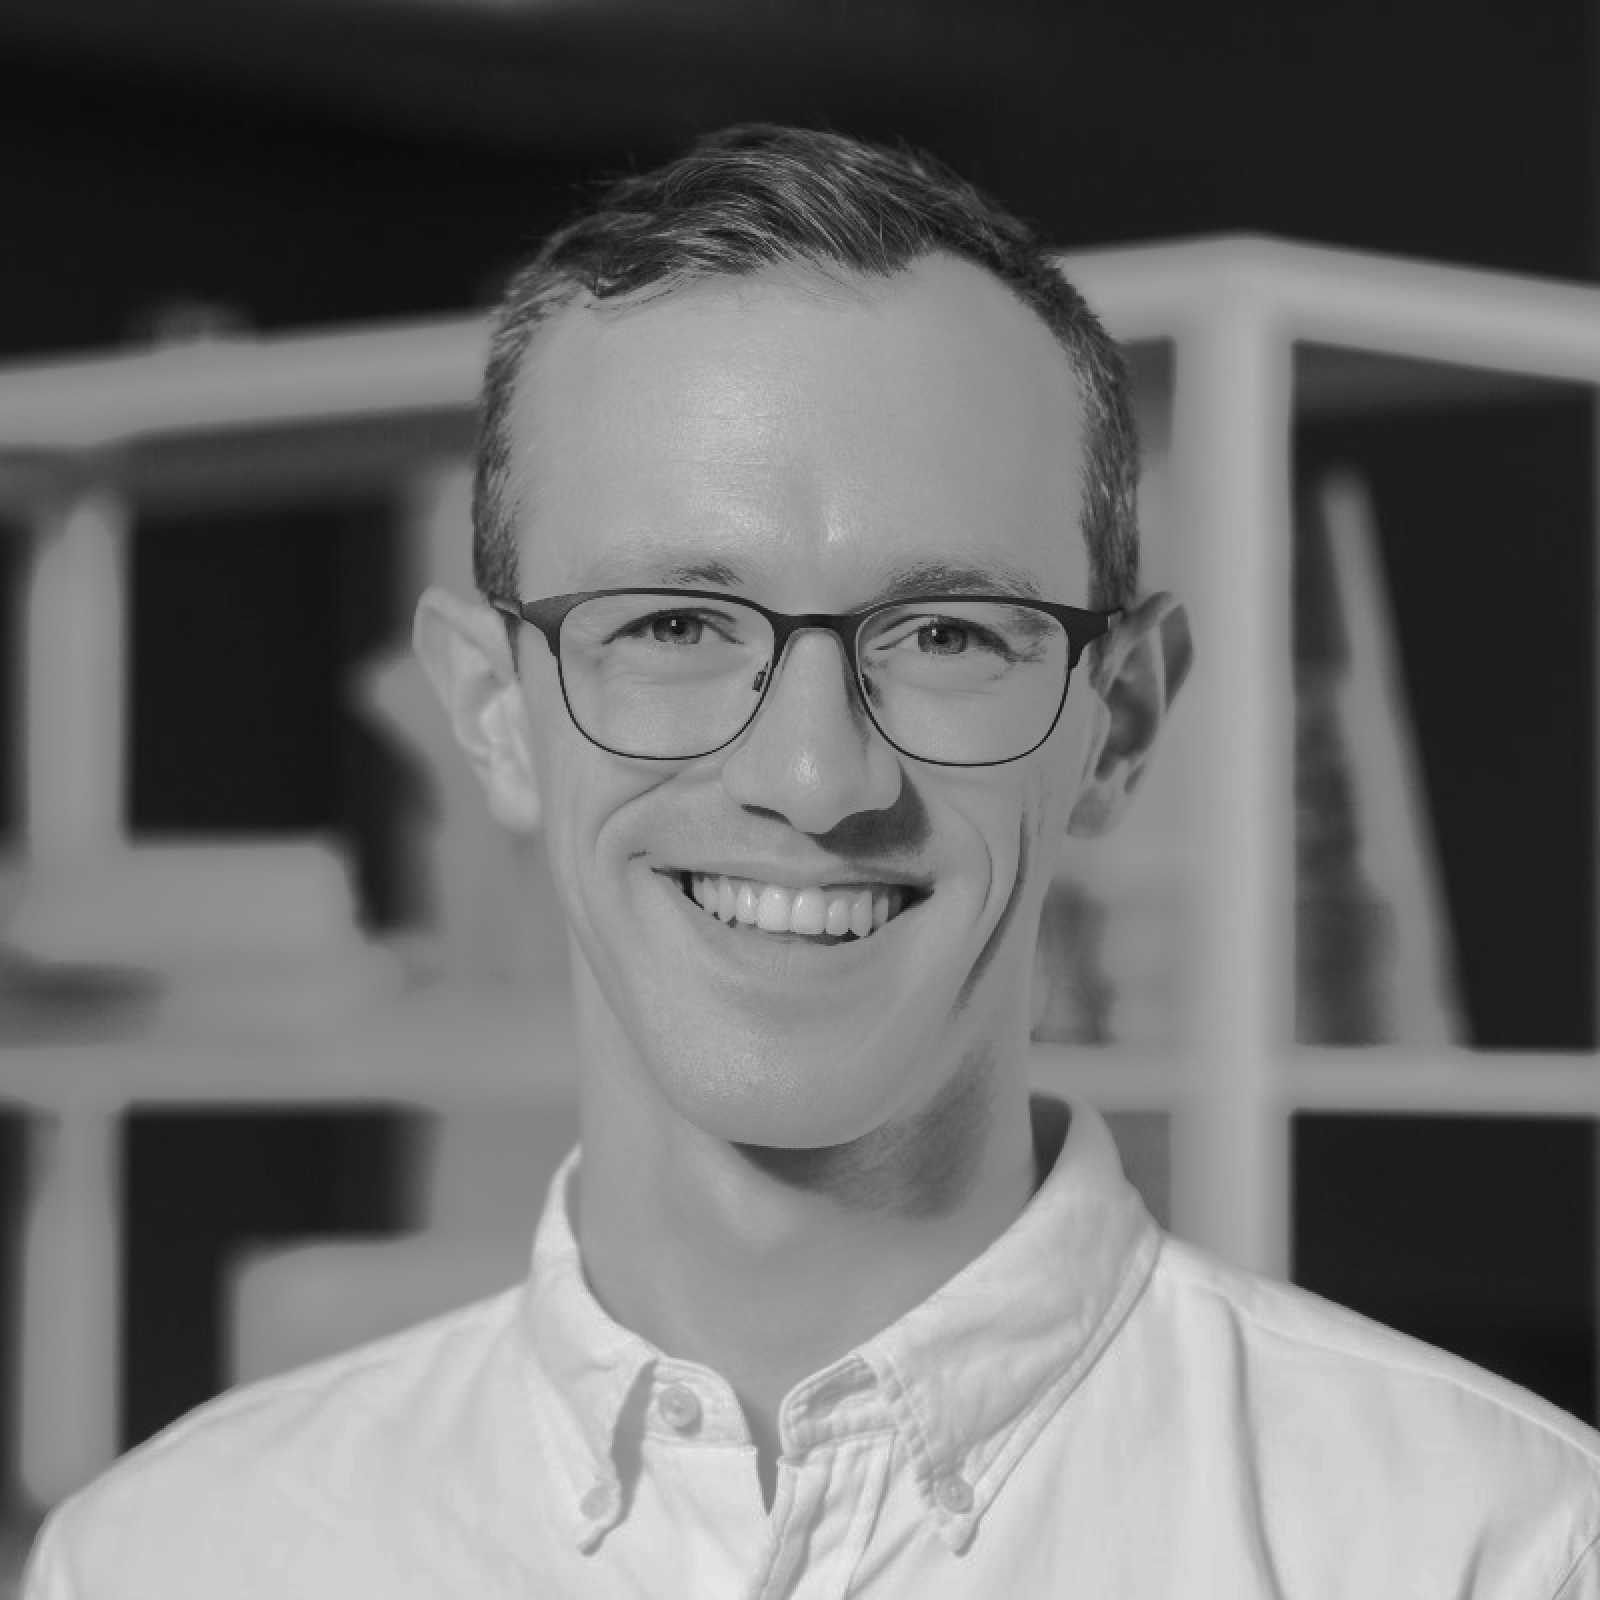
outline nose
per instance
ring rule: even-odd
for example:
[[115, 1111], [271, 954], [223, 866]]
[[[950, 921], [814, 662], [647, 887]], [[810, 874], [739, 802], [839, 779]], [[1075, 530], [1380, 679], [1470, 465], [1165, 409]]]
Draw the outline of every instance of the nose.
[[792, 636], [756, 720], [728, 752], [721, 771], [725, 792], [739, 805], [781, 814], [794, 828], [809, 834], [825, 834], [852, 815], [890, 809], [900, 796], [902, 773], [897, 754], [874, 728], [858, 698], [853, 671], [839, 638], [820, 630], [805, 630]]

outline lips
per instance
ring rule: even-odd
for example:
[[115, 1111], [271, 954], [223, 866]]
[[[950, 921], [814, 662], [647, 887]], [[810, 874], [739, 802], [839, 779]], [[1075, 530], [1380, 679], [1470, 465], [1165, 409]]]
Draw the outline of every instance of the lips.
[[677, 874], [681, 890], [709, 914], [725, 923], [772, 935], [796, 935], [826, 943], [866, 939], [926, 894], [905, 885], [867, 882], [794, 887], [716, 873], [684, 872]]

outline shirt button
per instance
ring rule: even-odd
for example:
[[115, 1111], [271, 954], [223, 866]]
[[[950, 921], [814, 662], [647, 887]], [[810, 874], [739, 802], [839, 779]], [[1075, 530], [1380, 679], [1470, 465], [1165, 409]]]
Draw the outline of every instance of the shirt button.
[[583, 1516], [591, 1520], [600, 1520], [609, 1513], [613, 1505], [612, 1490], [606, 1485], [602, 1483], [593, 1486], [585, 1493], [580, 1502], [580, 1510]]
[[973, 1504], [973, 1493], [966, 1481], [960, 1477], [953, 1475], [939, 1479], [935, 1486], [935, 1499], [942, 1509], [953, 1515], [963, 1515], [971, 1511]]
[[664, 1389], [657, 1402], [659, 1412], [665, 1422], [677, 1432], [684, 1433], [692, 1429], [699, 1423], [701, 1416], [701, 1404], [695, 1392], [684, 1384], [673, 1384]]

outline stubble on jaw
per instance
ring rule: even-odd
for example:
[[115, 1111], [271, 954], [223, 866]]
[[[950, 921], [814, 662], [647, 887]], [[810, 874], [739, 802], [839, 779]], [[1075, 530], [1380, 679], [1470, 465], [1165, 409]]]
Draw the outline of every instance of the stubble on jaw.
[[790, 1188], [828, 1198], [846, 1210], [902, 1220], [930, 1220], [954, 1214], [971, 1193], [979, 1177], [993, 1119], [994, 1055], [986, 1044], [971, 1050], [931, 1103], [909, 1117], [886, 1124], [854, 1140], [831, 1146], [798, 1149], [735, 1143], [733, 1148], [757, 1170]]

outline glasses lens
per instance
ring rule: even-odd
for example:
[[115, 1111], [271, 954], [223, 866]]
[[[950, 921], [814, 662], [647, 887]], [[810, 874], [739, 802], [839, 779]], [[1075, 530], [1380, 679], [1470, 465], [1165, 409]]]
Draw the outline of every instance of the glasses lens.
[[1063, 625], [1047, 613], [1018, 603], [941, 601], [934, 605], [912, 602], [874, 614], [858, 640], [858, 662], [868, 704], [883, 733], [905, 752], [921, 759], [954, 764], [983, 764], [1012, 760], [1037, 746], [1049, 733], [1059, 713], [1067, 683], [1070, 644]]
[[755, 711], [774, 640], [765, 617], [735, 601], [710, 601], [662, 592], [602, 596], [585, 602], [567, 614], [560, 635], [561, 672], [569, 707], [580, 728], [594, 741], [620, 754], [682, 760], [717, 749], [735, 736]]

